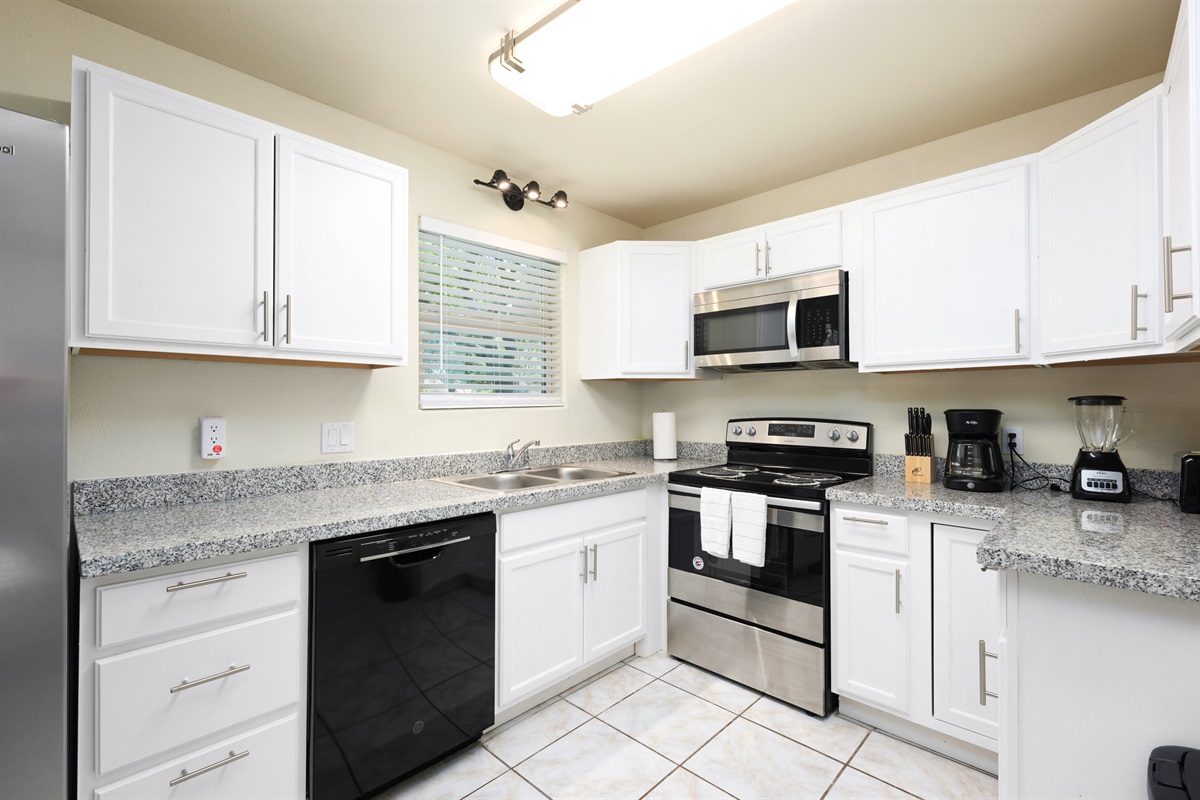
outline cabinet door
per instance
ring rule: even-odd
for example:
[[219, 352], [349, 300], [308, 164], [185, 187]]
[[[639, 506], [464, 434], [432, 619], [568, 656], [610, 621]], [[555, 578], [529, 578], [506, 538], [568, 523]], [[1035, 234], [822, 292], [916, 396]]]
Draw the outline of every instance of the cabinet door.
[[229, 111], [135, 79], [94, 70], [87, 73], [85, 331], [87, 336], [271, 348], [265, 313], [272, 284], [271, 213], [274, 133], [267, 127]]
[[809, 214], [769, 225], [765, 229], [766, 247], [764, 258], [764, 273], [769, 279], [812, 270], [836, 267], [842, 265], [841, 244], [841, 212], [834, 211]]
[[582, 607], [583, 573], [585, 562], [582, 538], [500, 559], [498, 704], [500, 708], [573, 672], [583, 664]]
[[[620, 313], [618, 321], [621, 373], [639, 376], [689, 376], [691, 360], [691, 247], [680, 245], [622, 245], [619, 268], [620, 294]], [[585, 336], [603, 335], [603, 331], [584, 331]]]
[[899, 193], [865, 205], [863, 214], [864, 349], [860, 360], [864, 367], [877, 367], [961, 363], [1016, 363], [1030, 359], [1028, 316], [1029, 228], [1028, 165], [1011, 164], [1001, 169], [991, 169], [915, 191]]
[[1161, 99], [1156, 89], [1039, 154], [1039, 262], [1041, 353], [1048, 355], [1144, 347], [1161, 341], [1162, 295], [1160, 290], [1161, 232], [1159, 176], [1159, 119]]
[[758, 228], [708, 240], [701, 243], [702, 262], [701, 273], [701, 285], [705, 289], [759, 280], [764, 277], [764, 262], [766, 241], [763, 229]]
[[584, 594], [584, 661], [604, 655], [640, 638], [645, 633], [645, 562], [644, 555], [646, 522], [638, 523], [587, 537], [584, 542], [587, 549], [589, 571]]
[[976, 562], [976, 549], [985, 532], [935, 523], [933, 530], [933, 711], [935, 718], [994, 739], [998, 737], [999, 702], [997, 698], [988, 696], [985, 692], [998, 692], [999, 676], [997, 657], [999, 644], [998, 572], [981, 570]]
[[1192, 16], [1197, 4], [1186, 0], [1181, 5], [1176, 31], [1164, 80], [1166, 112], [1164, 165], [1165, 235], [1170, 241], [1164, 241], [1164, 339], [1169, 342], [1178, 341], [1200, 324], [1200, 254], [1194, 249], [1200, 229], [1200, 99], [1199, 35]]
[[833, 636], [836, 692], [907, 716], [909, 709], [909, 569], [907, 561], [879, 558], [839, 550], [835, 554], [836, 583], [834, 591]]
[[277, 283], [275, 341], [278, 348], [403, 359], [406, 354], [407, 171], [331, 145], [282, 133], [278, 138], [277, 197]]

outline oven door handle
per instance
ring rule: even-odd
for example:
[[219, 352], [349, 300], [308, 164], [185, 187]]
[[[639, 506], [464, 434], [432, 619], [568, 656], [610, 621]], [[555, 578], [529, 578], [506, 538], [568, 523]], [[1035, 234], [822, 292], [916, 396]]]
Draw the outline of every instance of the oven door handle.
[[[767, 524], [796, 530], [820, 533], [824, 531], [824, 515], [816, 513], [807, 513], [768, 506], [766, 513]], [[700, 498], [688, 495], [670, 494], [669, 499], [670, 508], [700, 513]]]
[[[668, 484], [668, 503], [670, 507], [699, 511], [700, 488], [678, 484]], [[823, 513], [826, 508], [821, 501], [768, 496], [768, 505], [773, 507]], [[695, 500], [689, 503], [690, 498]]]
[[799, 356], [799, 346], [797, 332], [797, 322], [799, 299], [798, 295], [794, 294], [789, 298], [787, 313], [787, 321], [786, 325], [787, 331], [788, 344], [791, 357], [796, 358]]

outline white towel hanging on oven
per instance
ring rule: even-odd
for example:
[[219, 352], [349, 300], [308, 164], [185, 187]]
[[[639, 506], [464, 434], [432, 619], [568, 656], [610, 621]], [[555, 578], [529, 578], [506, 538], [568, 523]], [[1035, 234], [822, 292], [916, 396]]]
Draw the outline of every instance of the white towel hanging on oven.
[[703, 551], [720, 558], [729, 558], [730, 542], [731, 520], [730, 501], [731, 491], [709, 487], [702, 487], [700, 507], [701, 537], [701, 544]]
[[735, 559], [751, 566], [762, 567], [765, 562], [766, 520], [767, 515], [766, 496], [752, 493], [738, 492], [732, 494], [732, 554]]

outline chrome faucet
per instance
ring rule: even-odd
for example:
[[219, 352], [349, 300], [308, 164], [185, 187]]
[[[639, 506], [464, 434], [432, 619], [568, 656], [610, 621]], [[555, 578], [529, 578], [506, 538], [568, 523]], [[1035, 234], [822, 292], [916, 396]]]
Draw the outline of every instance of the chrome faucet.
[[506, 449], [507, 465], [504, 471], [512, 471], [517, 469], [516, 464], [522, 455], [531, 447], [540, 445], [540, 440], [534, 440], [527, 443], [514, 452], [514, 446], [522, 440], [518, 439], [508, 444]]

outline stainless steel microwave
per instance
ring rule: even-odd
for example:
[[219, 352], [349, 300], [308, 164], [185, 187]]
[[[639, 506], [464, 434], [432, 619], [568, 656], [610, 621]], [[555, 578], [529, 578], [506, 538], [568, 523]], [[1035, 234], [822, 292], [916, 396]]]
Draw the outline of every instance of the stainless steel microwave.
[[857, 367], [849, 356], [847, 274], [844, 270], [835, 269], [694, 294], [694, 365], [730, 372]]

